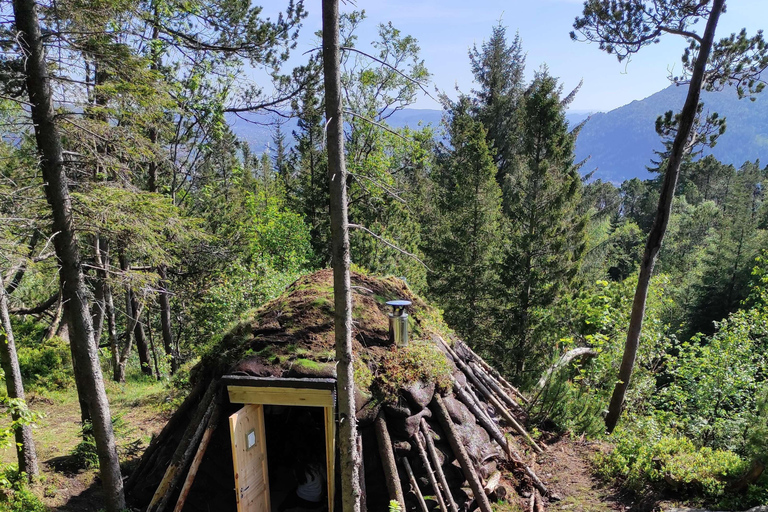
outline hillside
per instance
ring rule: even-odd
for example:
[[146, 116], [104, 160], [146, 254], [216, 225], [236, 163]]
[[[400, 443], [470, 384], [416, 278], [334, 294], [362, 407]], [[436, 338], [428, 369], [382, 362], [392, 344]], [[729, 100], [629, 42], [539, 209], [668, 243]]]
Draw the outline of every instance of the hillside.
[[[654, 128], [656, 118], [668, 110], [679, 110], [684, 102], [686, 91], [684, 87], [671, 86], [643, 100], [636, 101], [607, 113], [595, 113], [581, 130], [576, 145], [576, 155], [579, 160], [589, 158], [582, 171], [587, 172], [595, 171], [594, 177], [618, 183], [633, 177], [646, 178], [650, 176], [646, 169], [654, 155], [653, 150], [662, 150], [662, 145]], [[739, 166], [745, 162], [757, 159], [768, 162], [768, 100], [762, 95], [753, 102], [747, 99], [739, 100], [734, 90], [727, 90], [722, 92], [704, 93], [702, 97], [705, 104], [705, 111], [716, 112], [727, 119], [727, 129], [714, 148], [705, 152], [712, 154], [722, 162]]]

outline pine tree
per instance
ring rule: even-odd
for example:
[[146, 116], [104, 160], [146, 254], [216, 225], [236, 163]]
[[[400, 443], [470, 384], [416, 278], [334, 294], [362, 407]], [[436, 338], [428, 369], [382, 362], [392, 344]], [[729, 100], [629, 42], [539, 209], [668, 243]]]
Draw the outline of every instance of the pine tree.
[[498, 292], [497, 266], [500, 260], [503, 235], [503, 223], [501, 211], [501, 192], [495, 180], [496, 168], [486, 141], [486, 133], [481, 123], [472, 118], [469, 99], [463, 98], [451, 107], [449, 129], [451, 149], [441, 156], [434, 174], [435, 212], [439, 219], [426, 235], [424, 250], [432, 271], [429, 275], [429, 288], [444, 310], [446, 321], [468, 341], [480, 349], [487, 350], [494, 340], [493, 329], [496, 296]]
[[[551, 347], [539, 334], [544, 308], [552, 304], [575, 277], [584, 248], [585, 217], [580, 209], [581, 178], [574, 163], [574, 135], [568, 131], [565, 109], [573, 93], [563, 100], [561, 96], [561, 86], [545, 69], [537, 73], [525, 96], [523, 111], [524, 123], [521, 135], [520, 164], [508, 177], [505, 183], [505, 209], [510, 221], [510, 238], [506, 245], [502, 277], [507, 296], [507, 313], [501, 317], [502, 330], [509, 346], [499, 347], [499, 362], [514, 373], [517, 380], [523, 380], [528, 361], [546, 362]], [[536, 368], [529, 368], [537, 377]]]

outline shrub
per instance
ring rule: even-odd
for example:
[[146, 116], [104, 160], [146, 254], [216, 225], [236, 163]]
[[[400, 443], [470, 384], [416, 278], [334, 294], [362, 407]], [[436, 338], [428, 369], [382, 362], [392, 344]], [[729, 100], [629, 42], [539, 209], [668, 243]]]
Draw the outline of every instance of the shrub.
[[14, 465], [7, 465], [0, 476], [0, 512], [47, 512], [49, 509], [45, 506], [37, 495], [33, 493], [26, 483], [27, 476], [23, 473], [18, 472]]
[[623, 487], [636, 492], [640, 491], [647, 486], [671, 490], [683, 494], [704, 498], [721, 498], [725, 494], [727, 483], [745, 471], [750, 464], [733, 452], [696, 446], [690, 439], [678, 436], [663, 436], [654, 441], [632, 432], [622, 431], [616, 434], [617, 440], [614, 450], [606, 454], [599, 453], [594, 460], [597, 472], [604, 477], [620, 482]]
[[19, 346], [18, 351], [19, 364], [23, 380], [31, 385], [51, 389], [63, 389], [69, 387], [73, 379], [71, 371], [71, 352], [67, 342], [58, 337], [54, 337], [42, 343], [25, 346]]

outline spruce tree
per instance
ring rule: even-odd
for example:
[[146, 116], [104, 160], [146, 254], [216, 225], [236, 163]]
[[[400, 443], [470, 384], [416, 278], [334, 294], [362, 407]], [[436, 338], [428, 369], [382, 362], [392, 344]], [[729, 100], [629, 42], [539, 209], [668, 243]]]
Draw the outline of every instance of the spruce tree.
[[[528, 361], [546, 362], [551, 346], [539, 331], [545, 314], [544, 308], [550, 306], [575, 277], [584, 248], [585, 216], [581, 213], [580, 200], [582, 185], [573, 154], [575, 136], [568, 131], [565, 110], [574, 93], [562, 100], [559, 83], [544, 68], [536, 76], [526, 93], [523, 111], [524, 122], [521, 135], [520, 164], [507, 178], [505, 185], [505, 210], [510, 220], [510, 237], [506, 245], [502, 275], [507, 302], [507, 313], [501, 316], [501, 328], [508, 345], [499, 347], [498, 362], [513, 373], [518, 381], [523, 380]], [[538, 368], [528, 368], [537, 377]]]
[[475, 120], [470, 113], [470, 102], [466, 97], [451, 107], [449, 127], [450, 150], [441, 154], [433, 178], [437, 220], [426, 237], [424, 251], [432, 271], [429, 275], [430, 290], [444, 310], [446, 321], [468, 341], [480, 349], [488, 349], [494, 340], [493, 324], [498, 288], [497, 266], [500, 260], [503, 235], [503, 223], [501, 211], [501, 191], [495, 180], [496, 168], [486, 141], [486, 132], [481, 123]]
[[474, 110], [477, 118], [486, 129], [488, 146], [494, 150], [493, 159], [497, 167], [496, 178], [499, 185], [503, 187], [504, 177], [509, 174], [514, 165], [515, 157], [519, 144], [520, 125], [521, 121], [520, 112], [521, 100], [525, 89], [524, 82], [525, 55], [522, 51], [522, 43], [517, 33], [511, 43], [507, 44], [506, 27], [499, 24], [493, 28], [490, 39], [479, 49], [475, 46], [469, 53], [472, 71], [479, 88], [473, 91], [475, 104]]

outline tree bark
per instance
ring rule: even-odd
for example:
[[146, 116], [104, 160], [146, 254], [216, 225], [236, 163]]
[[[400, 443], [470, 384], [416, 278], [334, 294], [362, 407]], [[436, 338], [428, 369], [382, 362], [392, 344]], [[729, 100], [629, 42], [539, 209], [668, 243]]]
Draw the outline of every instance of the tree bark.
[[105, 494], [107, 512], [119, 512], [126, 507], [109, 406], [105, 390], [97, 351], [93, 338], [93, 328], [87, 300], [87, 292], [73, 223], [71, 203], [64, 167], [62, 143], [55, 119], [51, 90], [35, 0], [13, 0], [13, 7], [17, 40], [26, 59], [25, 76], [45, 192], [52, 214], [52, 232], [57, 233], [53, 241], [60, 267], [59, 273], [66, 316], [70, 323], [71, 346], [84, 387], [85, 398], [92, 416], [93, 430], [100, 466], [100, 473]]
[[[0, 362], [5, 375], [6, 386], [8, 397], [25, 401], [25, 396], [10, 318], [8, 307], [8, 301], [2, 276], [0, 274], [0, 324], [2, 328], [0, 335]], [[19, 471], [27, 474], [28, 480], [33, 481], [39, 474], [38, 462], [30, 425], [22, 425], [14, 431]], [[13, 421], [19, 420], [19, 414], [13, 414]]]
[[657, 254], [661, 247], [671, 214], [673, 199], [681, 164], [695, 120], [707, 64], [713, 43], [716, 28], [725, 0], [714, 0], [694, 67], [685, 103], [681, 113], [678, 129], [672, 148], [660, 194], [659, 202], [655, 219], [647, 240], [642, 261], [632, 308], [625, 347], [617, 381], [611, 399], [605, 421], [606, 429], [609, 434], [615, 429], [623, 407], [625, 395], [628, 388], [638, 350], [648, 290]]
[[340, 48], [338, 0], [322, 0], [323, 22], [323, 55], [327, 129], [328, 167], [332, 245], [332, 263], [334, 278], [334, 318], [336, 351], [340, 462], [343, 512], [360, 512], [359, 460], [356, 439], [357, 435], [355, 411], [352, 355], [352, 308], [350, 274], [350, 249], [348, 227], [346, 173], [344, 155], [341, 78], [339, 59]]

